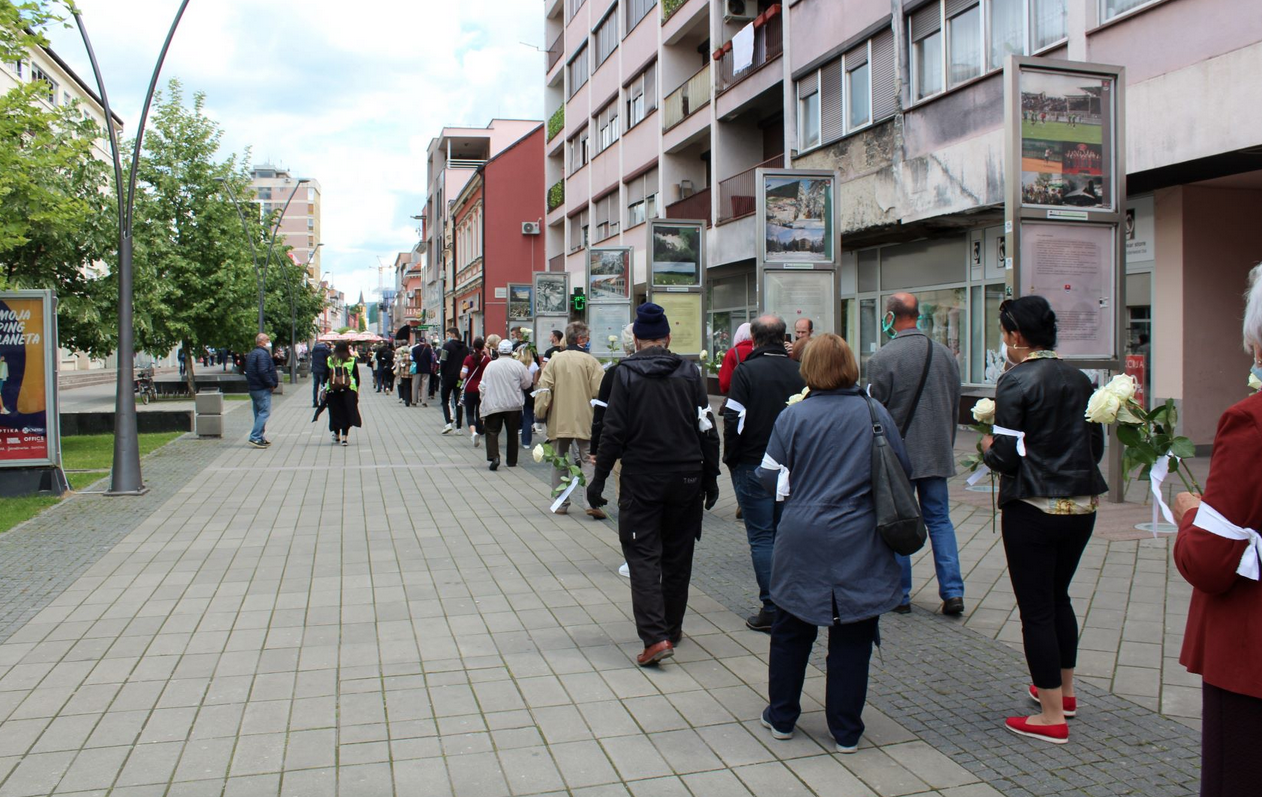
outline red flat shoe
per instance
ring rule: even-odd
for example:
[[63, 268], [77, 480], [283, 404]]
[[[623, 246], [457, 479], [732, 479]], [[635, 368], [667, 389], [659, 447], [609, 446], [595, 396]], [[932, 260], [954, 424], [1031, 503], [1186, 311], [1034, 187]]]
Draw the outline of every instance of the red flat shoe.
[[644, 649], [642, 653], [637, 656], [637, 662], [641, 668], [658, 664], [662, 660], [673, 656], [673, 644], [668, 640], [664, 640]]
[[1005, 720], [1005, 727], [1010, 731], [1016, 734], [1056, 744], [1064, 744], [1068, 743], [1069, 731], [1067, 723], [1047, 726], [1030, 724], [1029, 717], [1010, 717]]
[[[1076, 716], [1077, 702], [1076, 697], [1070, 697], [1066, 696], [1062, 698], [1064, 716], [1068, 718], [1072, 718]], [[1038, 688], [1032, 685], [1028, 689], [1028, 694], [1035, 704], [1041, 705], [1038, 696]]]

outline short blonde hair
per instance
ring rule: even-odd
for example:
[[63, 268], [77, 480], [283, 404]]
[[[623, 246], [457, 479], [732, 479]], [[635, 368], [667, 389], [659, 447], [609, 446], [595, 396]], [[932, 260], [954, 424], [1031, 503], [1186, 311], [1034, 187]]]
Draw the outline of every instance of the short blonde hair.
[[485, 338], [484, 345], [485, 349], [493, 351], [497, 351], [499, 344], [502, 340], [501, 336], [493, 334]]
[[858, 381], [859, 369], [855, 356], [846, 341], [832, 332], [811, 336], [802, 352], [800, 373], [807, 386], [812, 390], [831, 390], [852, 388]]

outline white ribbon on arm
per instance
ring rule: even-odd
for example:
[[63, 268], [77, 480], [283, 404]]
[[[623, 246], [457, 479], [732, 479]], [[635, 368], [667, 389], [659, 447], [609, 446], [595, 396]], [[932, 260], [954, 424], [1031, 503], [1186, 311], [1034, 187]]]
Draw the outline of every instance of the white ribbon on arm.
[[708, 406], [704, 407], [697, 407], [698, 415], [698, 427], [700, 432], [704, 433], [713, 429], [713, 423], [709, 418], [711, 411]]
[[729, 409], [738, 413], [738, 420], [737, 431], [738, 435], [743, 433], [747, 412], [747, 408], [738, 402], [728, 398], [725, 409]]
[[590, 403], [593, 408], [599, 407], [608, 409], [608, 404], [605, 402], [598, 399], [591, 399]]
[[1009, 436], [1017, 438], [1016, 448], [1019, 456], [1024, 457], [1028, 454], [1025, 444], [1025, 432], [1010, 429], [995, 425], [992, 430], [992, 435], [997, 436]]
[[571, 477], [568, 487], [563, 491], [550, 507], [551, 512], [556, 513], [568, 499], [579, 483], [577, 477]]
[[532, 398], [536, 398], [541, 393], [547, 392], [551, 392], [551, 389], [547, 388], [539, 388], [531, 392]]
[[[1169, 474], [1170, 454], [1158, 459], [1150, 469], [1150, 484], [1155, 506], [1160, 509], [1162, 515], [1168, 524], [1176, 524], [1173, 515], [1162, 495], [1162, 484]], [[1156, 535], [1156, 514], [1154, 510], [1154, 538]]]
[[790, 494], [790, 472], [788, 468], [780, 464], [768, 455], [764, 454], [760, 467], [767, 470], [778, 470], [779, 474], [777, 478], [776, 491], [776, 502], [783, 502]]
[[1218, 536], [1233, 540], [1244, 540], [1248, 543], [1235, 573], [1254, 581], [1259, 581], [1262, 558], [1262, 536], [1256, 530], [1235, 525], [1203, 501], [1197, 509], [1194, 523], [1196, 527]]

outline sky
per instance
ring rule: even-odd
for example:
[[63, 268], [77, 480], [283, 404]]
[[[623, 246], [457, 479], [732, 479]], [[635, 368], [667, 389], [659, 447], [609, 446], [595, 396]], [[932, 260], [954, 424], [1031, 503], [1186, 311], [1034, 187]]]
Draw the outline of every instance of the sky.
[[[492, 118], [543, 119], [543, 7], [537, 0], [260, 0], [191, 0], [177, 31], [159, 81], [179, 77], [189, 102], [194, 91], [206, 93], [206, 113], [223, 127], [222, 156], [251, 149], [254, 163], [271, 162], [322, 184], [322, 269], [333, 272], [332, 283], [353, 302], [361, 292], [371, 301], [379, 284], [378, 263], [392, 265], [396, 254], [414, 247], [425, 194], [426, 147], [444, 126], [485, 127]], [[125, 136], [133, 136], [158, 52], [179, 4], [178, 0], [77, 0], [104, 76], [113, 109], [126, 123]], [[76, 28], [48, 30], [53, 49], [90, 85], [95, 85], [86, 52]]]

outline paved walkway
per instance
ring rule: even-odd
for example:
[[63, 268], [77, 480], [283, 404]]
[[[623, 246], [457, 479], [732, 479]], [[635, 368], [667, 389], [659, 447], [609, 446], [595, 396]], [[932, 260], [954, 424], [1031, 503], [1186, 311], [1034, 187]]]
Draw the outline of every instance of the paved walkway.
[[[965, 624], [922, 611], [883, 620], [884, 652], [874, 659], [867, 734], [857, 756], [833, 755], [821, 713], [822, 673], [809, 677], [797, 738], [775, 743], [756, 722], [765, 696], [767, 637], [745, 630], [740, 616], [754, 606], [747, 550], [728, 495], [706, 522], [684, 641], [674, 661], [651, 673], [635, 667], [636, 640], [616, 537], [610, 524], [546, 513], [545, 469], [530, 462], [491, 474], [466, 437], [440, 436], [437, 407], [405, 409], [388, 397], [364, 395], [365, 428], [348, 449], [333, 445], [297, 392], [278, 400], [266, 452], [244, 446], [248, 412], [232, 412], [225, 441], [178, 440], [144, 463], [151, 493], [141, 498], [76, 497], [0, 538], [0, 571], [13, 580], [0, 602], [13, 618], [0, 650], [0, 794], [208, 795], [808, 794], [873, 795], [1194, 794], [1198, 744], [1192, 729], [1089, 683], [1071, 744], [1049, 750], [999, 729], [1002, 716], [1022, 710], [1023, 663], [1001, 639], [1005, 623], [983, 627], [1003, 592], [1002, 568], [977, 510], [960, 506], [970, 592], [981, 600]], [[1108, 542], [1090, 597], [1123, 575], [1106, 572], [1120, 555]], [[1134, 562], [1166, 557], [1131, 541]], [[929, 608], [932, 586], [916, 602]]]

